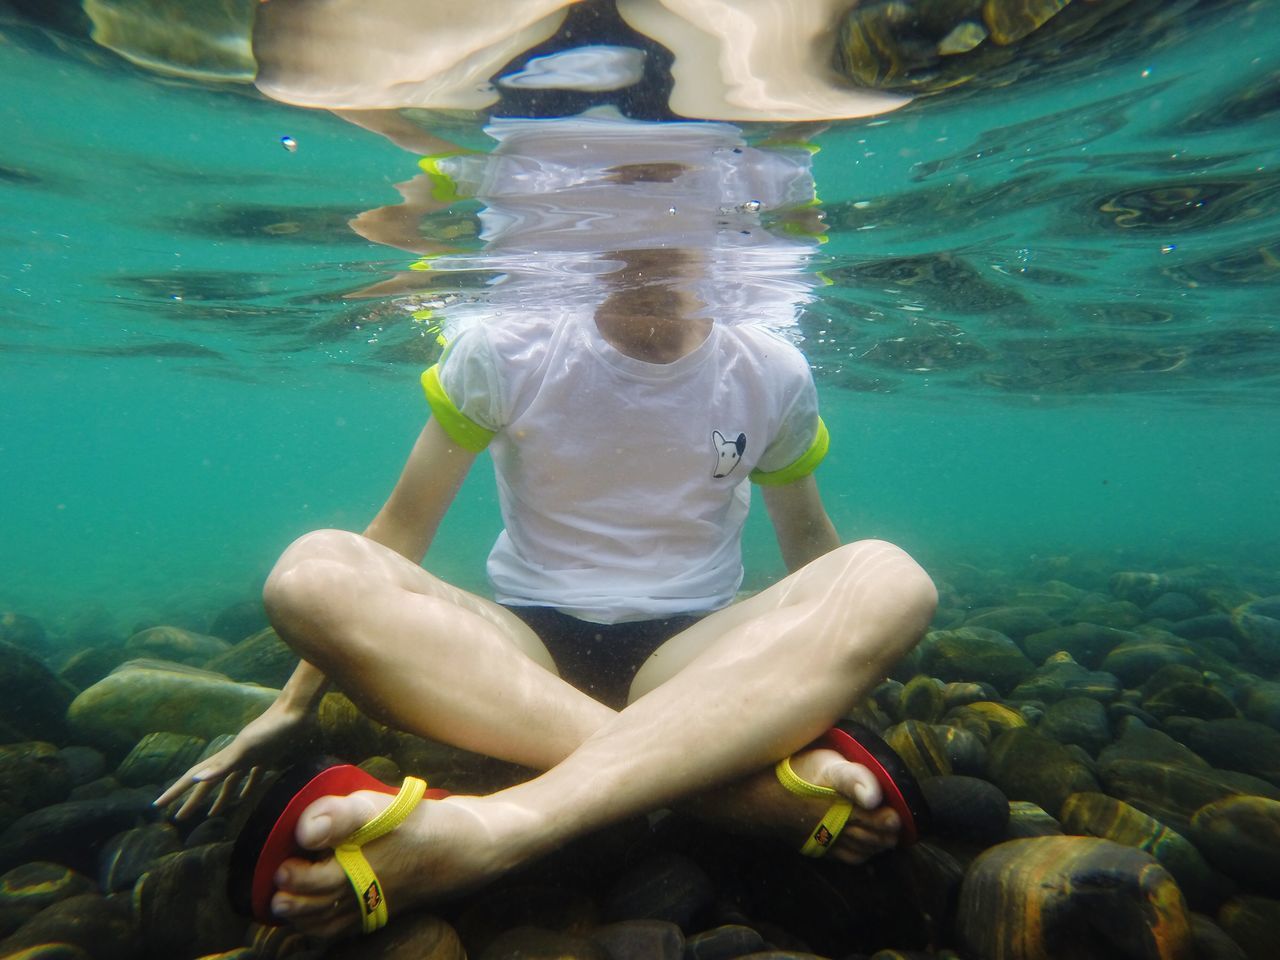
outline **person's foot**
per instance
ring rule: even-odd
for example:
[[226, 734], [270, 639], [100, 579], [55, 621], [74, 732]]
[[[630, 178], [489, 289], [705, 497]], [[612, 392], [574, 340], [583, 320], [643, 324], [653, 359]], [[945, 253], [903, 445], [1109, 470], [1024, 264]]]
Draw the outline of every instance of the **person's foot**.
[[[517, 811], [496, 809], [482, 798], [456, 797], [423, 802], [393, 831], [362, 848], [380, 883], [392, 919], [428, 900], [472, 889], [510, 868], [517, 860], [506, 841], [506, 827], [521, 820]], [[312, 936], [332, 938], [360, 932], [362, 922], [351, 883], [332, 855], [316, 862], [299, 859], [285, 860], [274, 877], [277, 891], [272, 900], [272, 912], [277, 918]], [[378, 814], [394, 799], [389, 794], [359, 790], [347, 796], [326, 796], [307, 807], [299, 821], [294, 835], [304, 848], [326, 854]], [[494, 828], [500, 821], [505, 829], [500, 833]]]
[[[849, 761], [834, 749], [805, 749], [791, 757], [791, 767], [798, 776], [813, 785], [831, 787], [854, 804], [847, 823], [824, 856], [855, 865], [897, 845], [901, 825], [897, 812], [882, 803], [882, 790], [872, 773], [865, 766]], [[799, 851], [834, 801], [830, 798], [797, 796], [785, 789], [771, 768], [698, 800], [691, 806], [695, 815], [721, 823], [728, 829], [779, 838]]]

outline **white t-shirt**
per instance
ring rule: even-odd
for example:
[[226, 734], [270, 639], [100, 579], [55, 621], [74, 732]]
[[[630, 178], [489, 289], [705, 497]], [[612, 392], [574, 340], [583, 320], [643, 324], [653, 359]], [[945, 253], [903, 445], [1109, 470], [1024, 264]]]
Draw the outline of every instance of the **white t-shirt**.
[[704, 343], [674, 363], [656, 364], [625, 356], [600, 336], [590, 310], [577, 309], [501, 325], [476, 324], [451, 343], [438, 365], [422, 376], [435, 418], [459, 444], [477, 452], [487, 445], [494, 460], [504, 529], [490, 555], [487, 569], [499, 603], [545, 605], [592, 622], [612, 623], [710, 611], [729, 604], [742, 582], [741, 536], [749, 505], [749, 481], [784, 484], [811, 473], [825, 454], [828, 438], [817, 412], [816, 392], [807, 362], [795, 347], [759, 326], [714, 324]]

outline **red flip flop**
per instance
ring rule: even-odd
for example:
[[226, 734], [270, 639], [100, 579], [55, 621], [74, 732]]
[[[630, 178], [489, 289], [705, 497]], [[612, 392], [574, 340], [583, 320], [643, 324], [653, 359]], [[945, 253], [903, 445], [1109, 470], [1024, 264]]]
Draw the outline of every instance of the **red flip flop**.
[[[271, 900], [275, 892], [274, 876], [280, 865], [289, 858], [319, 859], [327, 855], [302, 848], [296, 841], [295, 830], [300, 816], [309, 805], [324, 796], [346, 796], [359, 790], [371, 790], [395, 796], [399, 788], [388, 785], [354, 765], [313, 763], [293, 767], [285, 771], [264, 795], [238, 836], [231, 854], [228, 882], [228, 894], [236, 911], [263, 924], [278, 925], [282, 922], [271, 914]], [[424, 799], [441, 799], [450, 795], [448, 791], [436, 789], [425, 791]]]
[[930, 810], [918, 781], [896, 751], [873, 730], [854, 721], [842, 720], [813, 745], [833, 749], [849, 760], [867, 767], [875, 777], [882, 790], [883, 801], [895, 810], [901, 822], [900, 847], [916, 843], [922, 833], [927, 832], [930, 820]]

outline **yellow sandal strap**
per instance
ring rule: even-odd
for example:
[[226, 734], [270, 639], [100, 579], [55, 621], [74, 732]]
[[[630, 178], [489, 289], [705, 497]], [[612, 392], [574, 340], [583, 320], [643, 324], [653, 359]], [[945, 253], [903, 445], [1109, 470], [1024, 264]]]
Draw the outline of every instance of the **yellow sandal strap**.
[[361, 849], [363, 845], [389, 833], [403, 822], [422, 799], [426, 788], [426, 782], [416, 777], [406, 777], [398, 793], [387, 808], [352, 834], [334, 849], [335, 858], [346, 874], [356, 895], [361, 909], [362, 927], [365, 933], [375, 932], [387, 923], [388, 911], [380, 883]]
[[847, 823], [852, 810], [852, 803], [832, 788], [815, 784], [800, 777], [791, 766], [789, 758], [783, 758], [774, 769], [779, 781], [788, 792], [803, 797], [839, 798], [828, 809], [799, 852], [805, 856], [819, 857], [825, 854]]

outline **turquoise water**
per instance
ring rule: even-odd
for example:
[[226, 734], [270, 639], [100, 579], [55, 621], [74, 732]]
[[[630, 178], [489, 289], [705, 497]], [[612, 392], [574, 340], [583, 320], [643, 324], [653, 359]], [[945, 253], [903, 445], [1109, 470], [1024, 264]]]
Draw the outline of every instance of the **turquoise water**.
[[[800, 326], [836, 445], [819, 479], [843, 536], [888, 536], [933, 563], [981, 559], [1016, 566], [1036, 557], [1083, 552], [1176, 564], [1212, 561], [1274, 569], [1280, 528], [1276, 291], [1280, 112], [1274, 54], [1280, 11], [1265, 2], [1150, 7], [1076, 58], [1048, 64], [1005, 85], [967, 85], [871, 120], [840, 122], [816, 139], [815, 174], [830, 233], [814, 263], [836, 282], [808, 307]], [[274, 556], [295, 535], [321, 525], [359, 528], [382, 501], [426, 412], [415, 377], [434, 349], [424, 330], [391, 302], [344, 296], [404, 268], [414, 257], [358, 238], [344, 224], [355, 213], [398, 200], [391, 185], [416, 173], [413, 156], [326, 113], [267, 101], [244, 84], [203, 85], [148, 73], [84, 38], [9, 18], [2, 33], [0, 339], [4, 368], [0, 416], [0, 606], [41, 615], [55, 631], [84, 615], [131, 623], [169, 618], [195, 625], [229, 601], [252, 595]], [[472, 476], [429, 561], [445, 575], [478, 588], [483, 557], [497, 525], [485, 467]], [[752, 584], [780, 573], [766, 526], [754, 524], [748, 544]], [[480, 146], [478, 127], [450, 120], [449, 136]]]

